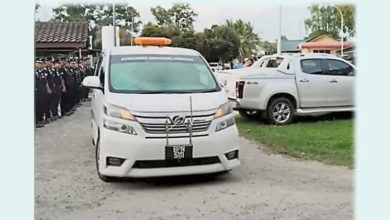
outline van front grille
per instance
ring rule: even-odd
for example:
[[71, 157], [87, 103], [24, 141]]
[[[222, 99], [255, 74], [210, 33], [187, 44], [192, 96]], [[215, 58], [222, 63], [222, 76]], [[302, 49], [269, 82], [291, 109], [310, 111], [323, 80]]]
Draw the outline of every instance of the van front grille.
[[[140, 123], [145, 131], [146, 133], [155, 134], [166, 134], [166, 124], [164, 123]], [[192, 128], [193, 132], [194, 133], [207, 131], [211, 122], [212, 121], [198, 121], [194, 120]], [[181, 133], [189, 133], [188, 129], [187, 124], [183, 124], [179, 125], [175, 125], [172, 129], [171, 127], [169, 131], [170, 134]], [[173, 125], [170, 123], [168, 123], [168, 127], [170, 127]]]

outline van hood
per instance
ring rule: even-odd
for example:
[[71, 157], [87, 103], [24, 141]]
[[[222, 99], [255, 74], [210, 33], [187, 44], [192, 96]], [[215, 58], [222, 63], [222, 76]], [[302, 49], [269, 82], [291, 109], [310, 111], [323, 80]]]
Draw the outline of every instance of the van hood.
[[223, 90], [218, 92], [202, 93], [168, 94], [136, 94], [114, 93], [109, 93], [107, 97], [107, 102], [110, 104], [119, 106], [127, 108], [131, 112], [190, 112], [190, 95], [192, 98], [192, 109], [194, 112], [197, 111], [216, 110], [220, 106], [228, 101], [226, 95]]

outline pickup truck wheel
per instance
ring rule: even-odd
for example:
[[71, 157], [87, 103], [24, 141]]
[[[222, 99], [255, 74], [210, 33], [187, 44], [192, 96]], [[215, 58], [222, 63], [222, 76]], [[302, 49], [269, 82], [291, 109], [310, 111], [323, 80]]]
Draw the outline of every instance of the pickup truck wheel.
[[100, 156], [100, 143], [99, 136], [96, 144], [96, 155], [95, 153], [96, 165], [98, 177], [103, 181], [106, 182], [113, 182], [114, 180], [114, 178], [107, 176], [101, 174], [99, 170]]
[[257, 118], [259, 114], [259, 112], [254, 110], [239, 110], [239, 113], [241, 117], [250, 119]]
[[279, 125], [283, 125], [291, 123], [293, 119], [295, 110], [294, 106], [290, 99], [284, 97], [280, 97], [273, 100], [272, 101], [269, 105], [267, 109], [267, 113], [268, 119], [271, 124]]

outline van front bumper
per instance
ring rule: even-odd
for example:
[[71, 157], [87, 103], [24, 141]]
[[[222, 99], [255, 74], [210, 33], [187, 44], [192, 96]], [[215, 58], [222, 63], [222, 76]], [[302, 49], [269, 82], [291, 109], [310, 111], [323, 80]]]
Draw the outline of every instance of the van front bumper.
[[[230, 170], [240, 165], [239, 155], [238, 132], [235, 125], [214, 133], [217, 122], [211, 124], [208, 130], [212, 131], [202, 136], [197, 136], [197, 132], [192, 139], [192, 159], [168, 160], [165, 157], [166, 139], [162, 137], [158, 138], [151, 138], [146, 134], [138, 123], [134, 122], [131, 123], [137, 132], [137, 135], [126, 134], [102, 128], [100, 138], [100, 163], [99, 170], [102, 175], [120, 177], [151, 177], [214, 173]], [[184, 145], [189, 144], [189, 137], [183, 138], [169, 138], [169, 145]], [[107, 157], [112, 157], [124, 159], [123, 163], [119, 166], [107, 165]], [[227, 154], [236, 150], [237, 157], [228, 159]]]

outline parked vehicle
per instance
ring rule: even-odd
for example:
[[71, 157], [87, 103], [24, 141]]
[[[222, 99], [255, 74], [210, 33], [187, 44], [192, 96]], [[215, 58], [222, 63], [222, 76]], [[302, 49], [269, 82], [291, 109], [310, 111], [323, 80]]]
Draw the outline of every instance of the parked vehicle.
[[95, 76], [88, 76], [83, 80], [83, 85], [93, 90], [91, 107], [92, 111], [91, 123], [92, 141], [96, 148], [96, 162], [98, 175], [104, 181], [110, 181], [114, 177], [146, 177], [212, 173], [228, 171], [235, 167], [240, 165], [239, 154], [238, 133], [232, 112], [225, 93], [221, 88], [203, 57], [197, 51], [181, 48], [167, 47], [171, 40], [164, 38], [138, 38], [134, 41], [141, 46], [134, 46], [114, 47], [102, 53], [99, 59]]
[[279, 55], [267, 55], [262, 57], [258, 60], [251, 66], [246, 68], [227, 70], [220, 71], [214, 73], [218, 80], [221, 84], [227, 93], [229, 100], [235, 109], [236, 103], [236, 82], [239, 78], [241, 76], [245, 74], [252, 73], [256, 74], [274, 69], [284, 60], [283, 56]]
[[[259, 67], [260, 65], [237, 71], [231, 70], [230, 74], [222, 73], [218, 74], [218, 78], [224, 85], [228, 85], [226, 88], [230, 100], [236, 103], [235, 109], [239, 110], [240, 114], [245, 117], [251, 117], [261, 115], [273, 124], [284, 125], [292, 122], [295, 115], [315, 114], [320, 113], [350, 111], [354, 111], [354, 86], [356, 67], [350, 63], [342, 59], [332, 55], [322, 54], [288, 54], [283, 55], [277, 55], [281, 61], [279, 65], [268, 68]], [[232, 84], [235, 84], [235, 89], [232, 93]]]
[[222, 65], [221, 65], [217, 62], [210, 62], [209, 65], [213, 72], [221, 71], [223, 69]]

